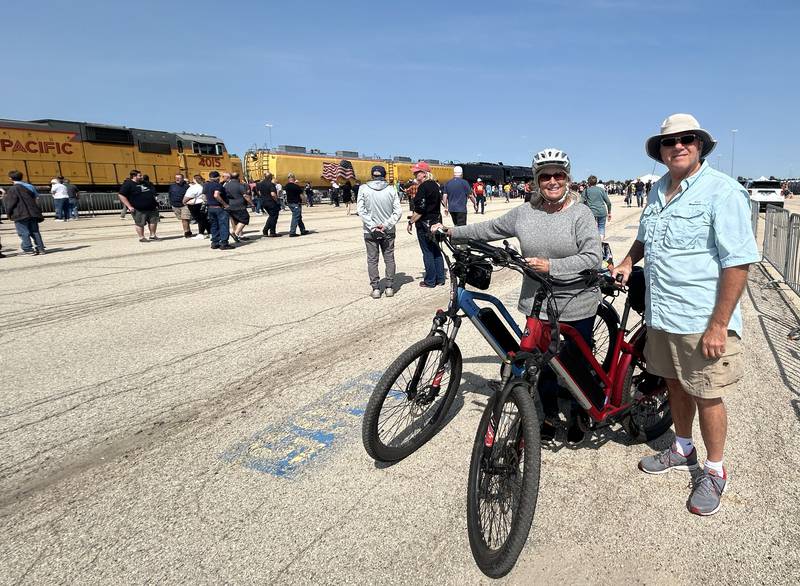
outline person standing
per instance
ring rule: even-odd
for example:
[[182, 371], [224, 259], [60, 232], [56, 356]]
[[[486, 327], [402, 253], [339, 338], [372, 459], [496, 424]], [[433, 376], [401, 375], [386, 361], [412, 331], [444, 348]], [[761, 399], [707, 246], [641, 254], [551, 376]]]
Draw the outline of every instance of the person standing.
[[344, 203], [346, 208], [346, 215], [350, 215], [352, 200], [352, 185], [349, 180], [344, 183], [342, 187], [342, 203]]
[[[296, 177], [293, 173], [289, 173], [287, 185], [285, 187], [287, 204], [292, 214], [289, 237], [296, 237], [300, 235], [305, 235], [310, 233], [306, 229], [302, 219], [302, 194], [303, 190], [297, 183]], [[300, 230], [299, 235], [297, 231], [298, 226]]]
[[79, 204], [80, 192], [77, 187], [67, 178], [60, 177], [60, 179], [65, 186], [68, 192], [69, 210], [68, 214], [70, 219], [79, 220]]
[[377, 165], [372, 167], [371, 172], [373, 179], [360, 187], [357, 202], [357, 213], [362, 221], [364, 237], [367, 253], [367, 261], [368, 273], [372, 290], [371, 297], [377, 299], [381, 297], [379, 265], [379, 257], [382, 252], [385, 266], [386, 280], [385, 295], [392, 298], [395, 292], [393, 286], [396, 269], [394, 255], [395, 235], [395, 227], [402, 214], [402, 209], [396, 189], [387, 183], [385, 166]]
[[281, 184], [276, 182], [275, 185], [275, 190], [277, 195], [280, 208], [281, 211], [284, 211], [288, 209], [286, 203], [286, 197], [284, 189]]
[[209, 174], [209, 181], [205, 183], [203, 191], [207, 204], [207, 210], [211, 233], [211, 249], [229, 250], [236, 247], [229, 244], [228, 240], [230, 236], [229, 229], [229, 225], [230, 217], [227, 210], [229, 206], [225, 189], [220, 182], [220, 173], [212, 170]]
[[56, 222], [67, 221], [69, 218], [69, 195], [66, 187], [59, 178], [53, 178], [51, 181], [51, 193], [53, 197], [55, 213]]
[[176, 217], [181, 223], [183, 228], [184, 238], [191, 238], [193, 235], [190, 227], [191, 213], [188, 207], [183, 203], [184, 197], [189, 187], [188, 181], [186, 182], [183, 174], [179, 173], [175, 175], [175, 182], [170, 185], [168, 193], [171, 206]]
[[263, 235], [270, 237], [279, 237], [282, 235], [277, 233], [277, 222], [281, 209], [275, 184], [272, 182], [273, 176], [271, 173], [266, 173], [264, 178], [258, 185], [258, 190], [264, 202], [264, 207], [268, 214], [268, 218], [262, 231]]
[[[45, 220], [37, 201], [38, 193], [32, 185], [23, 181], [23, 174], [17, 170], [12, 170], [7, 174], [14, 184], [7, 189], [3, 198], [4, 208], [9, 219], [14, 221], [16, 231], [20, 239], [23, 254], [37, 255], [45, 253], [45, 248], [38, 224]], [[31, 242], [35, 243], [35, 249]]]
[[476, 199], [475, 208], [475, 212], [478, 213], [479, 207], [481, 215], [485, 213], [486, 194], [485, 190], [485, 186], [482, 179], [478, 178], [476, 182], [473, 184], [472, 189]]
[[310, 183], [307, 181], [304, 190], [306, 201], [308, 207], [313, 207], [314, 203], [314, 191]]
[[247, 208], [252, 202], [247, 192], [247, 187], [241, 183], [239, 173], [233, 172], [224, 187], [229, 205], [227, 210], [230, 217], [231, 231], [231, 236], [236, 243], [242, 240], [248, 240], [248, 238], [242, 234], [245, 227], [249, 224], [250, 218]]
[[748, 192], [732, 178], [711, 167], [706, 160], [717, 142], [690, 114], [673, 114], [663, 121], [659, 134], [648, 138], [644, 147], [648, 156], [667, 166], [668, 172], [654, 184], [641, 217], [637, 237], [626, 257], [611, 273], [626, 283], [636, 263], [644, 258], [644, 278], [647, 285], [645, 321], [647, 325], [647, 339], [644, 353], [648, 372], [665, 378], [669, 393], [669, 402], [675, 429], [675, 440], [669, 448], [640, 460], [639, 469], [648, 474], [662, 474], [671, 470], [698, 471], [698, 456], [691, 433], [696, 412], [707, 456], [702, 472], [694, 476], [687, 507], [694, 514], [705, 516], [717, 513], [729, 481], [723, 458], [729, 420], [723, 398], [734, 389], [743, 372], [741, 341], [742, 321], [739, 300], [748, 281], [749, 265], [760, 260], [751, 225]]
[[202, 239], [210, 237], [210, 228], [206, 210], [205, 209], [203, 190], [204, 181], [201, 175], [194, 175], [192, 184], [188, 187], [183, 199], [184, 203], [188, 208], [197, 225], [198, 233], [193, 239]]
[[331, 202], [335, 207], [339, 207], [340, 203], [339, 202], [339, 194], [340, 186], [335, 180], [331, 180]]
[[474, 208], [477, 204], [473, 191], [468, 182], [463, 179], [463, 170], [461, 166], [455, 166], [453, 169], [453, 178], [444, 185], [442, 199], [445, 212], [450, 214], [454, 225], [459, 226], [467, 225], [467, 198], [471, 201]]
[[149, 182], [144, 182], [144, 177], [139, 170], [134, 169], [129, 172], [129, 178], [124, 181], [118, 193], [118, 197], [125, 209], [131, 212], [134, 218], [135, 229], [140, 242], [144, 243], [149, 241], [144, 236], [144, 226], [147, 225], [149, 230], [149, 237], [151, 241], [158, 240], [156, 233], [159, 217], [158, 204], [155, 190]]
[[637, 207], [642, 207], [643, 205], [644, 193], [644, 189], [645, 185], [638, 177], [635, 183], [635, 195], [637, 203]]
[[441, 251], [430, 233], [431, 224], [441, 223], [442, 219], [440, 210], [442, 198], [438, 183], [433, 178], [428, 163], [421, 161], [412, 166], [411, 170], [419, 186], [413, 201], [413, 213], [408, 223], [407, 230], [409, 234], [416, 225], [417, 236], [423, 259], [425, 270], [425, 278], [418, 284], [422, 287], [431, 288], [445, 284], [444, 259]]
[[590, 175], [588, 179], [588, 186], [581, 195], [581, 201], [590, 208], [595, 218], [600, 236], [601, 240], [605, 239], [607, 220], [611, 220], [611, 202], [605, 190], [598, 185], [598, 180], [596, 176]]
[[503, 187], [503, 194], [505, 198], [505, 202], [507, 203], [509, 202], [509, 198], [511, 191], [511, 183], [506, 183]]

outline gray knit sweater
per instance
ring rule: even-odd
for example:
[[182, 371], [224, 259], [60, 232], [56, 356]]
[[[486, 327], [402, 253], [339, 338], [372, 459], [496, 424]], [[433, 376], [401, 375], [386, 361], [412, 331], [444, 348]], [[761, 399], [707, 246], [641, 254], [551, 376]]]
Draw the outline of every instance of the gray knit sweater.
[[[458, 240], [470, 238], [483, 241], [491, 241], [512, 237], [519, 238], [522, 256], [550, 259], [550, 276], [562, 279], [576, 278], [579, 272], [588, 268], [599, 268], [602, 257], [600, 237], [593, 214], [586, 205], [576, 202], [569, 207], [556, 213], [548, 213], [529, 203], [522, 204], [496, 219], [465, 226], [453, 227], [453, 237]], [[582, 285], [557, 288], [555, 297], [561, 321], [574, 321], [595, 315], [602, 296], [598, 288], [581, 291]], [[526, 315], [530, 313], [539, 284], [526, 276], [523, 282], [518, 308]], [[542, 318], [547, 318], [543, 307]]]

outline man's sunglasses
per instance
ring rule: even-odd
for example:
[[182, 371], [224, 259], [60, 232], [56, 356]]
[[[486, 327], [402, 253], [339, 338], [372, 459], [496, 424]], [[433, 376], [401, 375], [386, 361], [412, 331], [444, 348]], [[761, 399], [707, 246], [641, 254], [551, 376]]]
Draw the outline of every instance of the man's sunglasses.
[[693, 143], [698, 138], [695, 134], [683, 135], [685, 136], [662, 138], [660, 141], [660, 145], [666, 147], [674, 147], [678, 143], [684, 145], [688, 145]]
[[547, 173], [543, 173], [539, 175], [539, 181], [550, 181], [551, 179], [555, 179], [558, 181], [564, 181], [567, 177], [566, 173], [562, 172], [557, 172], [552, 174]]

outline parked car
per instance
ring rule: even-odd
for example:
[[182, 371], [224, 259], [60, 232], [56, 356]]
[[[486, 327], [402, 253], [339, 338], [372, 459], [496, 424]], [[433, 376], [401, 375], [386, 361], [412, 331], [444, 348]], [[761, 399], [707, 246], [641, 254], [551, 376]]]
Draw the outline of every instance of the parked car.
[[759, 202], [759, 210], [765, 212], [767, 205], [774, 205], [783, 208], [785, 199], [782, 193], [781, 182], [776, 180], [769, 180], [762, 178], [760, 179], [748, 181], [746, 187], [750, 196], [750, 200]]

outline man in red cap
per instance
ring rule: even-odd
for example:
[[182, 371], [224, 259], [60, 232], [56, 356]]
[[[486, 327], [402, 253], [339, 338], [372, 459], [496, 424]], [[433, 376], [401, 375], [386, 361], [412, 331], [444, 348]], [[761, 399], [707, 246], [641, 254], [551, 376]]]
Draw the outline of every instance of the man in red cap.
[[413, 212], [408, 224], [407, 231], [411, 233], [412, 227], [416, 225], [419, 244], [422, 252], [425, 269], [425, 275], [424, 280], [420, 282], [420, 286], [430, 288], [445, 284], [444, 260], [441, 251], [430, 235], [430, 226], [442, 222], [441, 210], [442, 195], [438, 184], [432, 176], [429, 165], [423, 160], [411, 167], [418, 185], [417, 193], [413, 203]]

